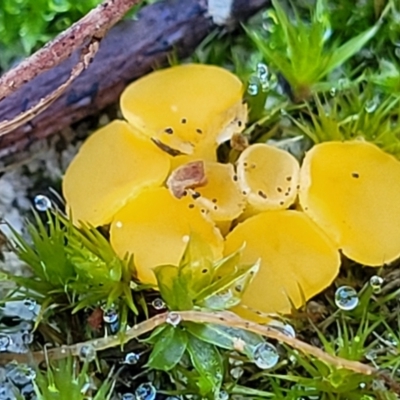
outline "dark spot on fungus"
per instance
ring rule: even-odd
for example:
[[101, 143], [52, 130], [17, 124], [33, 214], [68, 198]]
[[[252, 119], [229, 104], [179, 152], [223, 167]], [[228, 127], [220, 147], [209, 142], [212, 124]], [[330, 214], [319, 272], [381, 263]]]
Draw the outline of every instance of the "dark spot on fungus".
[[187, 191], [185, 189], [182, 194], [182, 196], [186, 196], [187, 195]]
[[212, 200], [213, 203], [216, 203], [217, 201], [216, 197], [215, 199], [214, 197]]
[[277, 187], [277, 190], [280, 194], [282, 192], [282, 188], [281, 187]]
[[199, 192], [194, 192], [192, 195], [192, 197], [194, 200], [202, 196], [201, 195]]
[[207, 211], [205, 209], [201, 209], [201, 213], [205, 213]]
[[353, 172], [352, 175], [353, 178], [359, 178], [359, 174], [355, 172]]
[[265, 199], [267, 199], [267, 196], [263, 191], [259, 190], [258, 193], [259, 196]]
[[280, 205], [284, 205], [284, 201], [280, 201], [279, 205], [280, 203]]
[[203, 269], [202, 272], [204, 274], [208, 272], [208, 269]]
[[287, 176], [286, 179], [286, 180], [290, 182], [292, 179], [292, 177], [291, 176]]
[[217, 210], [219, 208], [216, 206], [214, 206], [214, 210]]
[[247, 167], [248, 164], [245, 162], [243, 164], [244, 167]]
[[242, 125], [242, 121], [238, 120], [237, 123], [238, 127], [241, 127]]
[[189, 208], [194, 208], [194, 204], [189, 204]]
[[243, 195], [247, 195], [247, 192], [245, 191], [242, 192]]
[[201, 129], [197, 128], [196, 131], [197, 133], [202, 134], [203, 132]]
[[166, 128], [165, 131], [167, 134], [173, 134], [173, 129], [169, 127], [170, 128]]
[[236, 285], [238, 286], [235, 286], [235, 291], [240, 292], [238, 293], [242, 292], [242, 287], [240, 285]]
[[300, 189], [300, 185], [297, 185], [296, 188], [298, 191]]
[[188, 121], [187, 120], [186, 118], [182, 118], [181, 121], [182, 124], [184, 124]]
[[234, 175], [233, 178], [234, 181], [237, 181], [238, 179], [237, 175]]

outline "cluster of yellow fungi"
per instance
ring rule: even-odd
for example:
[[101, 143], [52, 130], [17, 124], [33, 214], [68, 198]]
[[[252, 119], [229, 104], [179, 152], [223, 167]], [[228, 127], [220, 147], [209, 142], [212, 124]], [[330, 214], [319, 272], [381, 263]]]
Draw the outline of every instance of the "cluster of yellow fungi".
[[391, 262], [400, 256], [400, 162], [372, 144], [363, 141], [331, 142], [316, 145], [306, 154], [301, 167], [292, 154], [266, 144], [252, 144], [242, 151], [235, 165], [219, 163], [217, 159], [217, 147], [241, 132], [246, 124], [247, 109], [242, 100], [243, 85], [235, 75], [219, 67], [189, 64], [153, 72], [128, 86], [121, 98], [121, 108], [125, 121], [117, 120], [98, 130], [85, 142], [67, 170], [63, 184], [63, 192], [73, 220], [97, 226], [110, 225], [110, 241], [118, 255], [133, 254], [138, 279], [145, 283], [156, 284], [153, 268], [166, 264], [178, 265], [192, 232], [210, 244], [215, 261], [243, 247], [243, 263], [254, 263], [261, 259], [259, 271], [244, 294], [241, 304], [234, 310], [239, 314], [259, 321], [261, 313], [288, 313], [331, 284], [340, 269], [340, 253], [363, 265], [378, 266]]

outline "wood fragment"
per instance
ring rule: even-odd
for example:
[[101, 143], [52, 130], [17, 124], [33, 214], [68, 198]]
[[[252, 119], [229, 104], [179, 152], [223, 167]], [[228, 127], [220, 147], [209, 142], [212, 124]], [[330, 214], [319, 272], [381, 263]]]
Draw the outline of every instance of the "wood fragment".
[[88, 41], [95, 39], [101, 40], [107, 31], [120, 20], [132, 7], [140, 2], [140, 0], [105, 0], [81, 19], [42, 48], [0, 78], [0, 101], [42, 73], [52, 68], [68, 58], [73, 52], [81, 47]]
[[[124, 21], [112, 28], [102, 41], [97, 55], [88, 68], [77, 78], [72, 83], [62, 95], [57, 99], [43, 112], [30, 121], [9, 133], [0, 137], [0, 170], [22, 162], [36, 154], [42, 141], [74, 123], [101, 110], [117, 101], [121, 93], [130, 82], [154, 69], [168, 63], [168, 58], [173, 55], [183, 58], [191, 54], [201, 41], [216, 28], [207, 12], [207, 4], [205, 0], [161, 0], [153, 4], [145, 7], [139, 12], [135, 21]], [[66, 81], [71, 71], [80, 58], [78, 49], [65, 61], [38, 76], [0, 102], [0, 120], [10, 120], [35, 105], [58, 87], [60, 82]], [[268, 4], [270, 0], [235, 0], [233, 6], [233, 17], [236, 25]]]

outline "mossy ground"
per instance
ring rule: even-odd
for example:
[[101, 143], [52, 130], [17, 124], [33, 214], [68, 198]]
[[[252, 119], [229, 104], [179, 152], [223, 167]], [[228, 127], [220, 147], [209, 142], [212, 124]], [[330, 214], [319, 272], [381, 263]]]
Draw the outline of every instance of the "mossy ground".
[[[160, 301], [157, 292], [130, 282], [127, 272], [130, 261], [116, 259], [103, 234], [88, 227], [84, 230], [76, 230], [64, 219], [42, 212], [30, 226], [30, 243], [20, 237], [18, 254], [33, 268], [36, 280], [4, 276], [0, 284], [11, 286], [14, 281], [21, 289], [16, 295], [32, 298], [42, 307], [38, 315], [24, 317], [33, 325], [23, 331], [34, 336], [21, 338], [21, 315], [0, 307], [0, 345], [5, 333], [37, 356], [49, 342], [48, 356], [36, 371], [35, 385], [25, 398], [33, 398], [32, 389], [40, 399], [120, 398], [161, 399], [171, 396], [189, 396], [193, 398], [306, 399], [397, 399], [400, 394], [400, 319], [400, 276], [399, 263], [379, 268], [365, 268], [344, 258], [340, 274], [333, 285], [283, 321], [294, 327], [296, 338], [343, 360], [357, 361], [377, 369], [373, 375], [366, 375], [362, 367], [350, 369], [345, 362], [329, 363], [278, 340], [269, 340], [275, 347], [280, 360], [270, 368], [259, 368], [254, 357], [241, 350], [258, 346], [260, 337], [243, 329], [215, 328], [211, 313], [197, 324], [186, 321], [169, 321], [155, 329], [158, 319], [147, 327], [139, 323], [166, 311], [185, 309], [178, 294], [182, 287], [190, 288], [190, 278], [171, 292], [161, 291], [166, 304]], [[278, 2], [252, 19], [242, 30], [211, 35], [197, 50], [191, 60], [224, 66], [234, 71], [247, 85], [246, 99], [250, 108], [250, 120], [245, 132], [251, 142], [273, 141], [300, 158], [313, 143], [334, 139], [348, 139], [362, 136], [398, 157], [400, 153], [399, 119], [400, 107], [400, 5], [395, 1], [366, 0], [362, 2], [329, 0], [313, 2], [296, 1], [293, 8], [286, 2]], [[92, 345], [97, 351], [95, 361], [90, 348], [85, 348], [86, 356], [51, 362], [53, 345], [70, 345], [98, 339]], [[335, 302], [335, 289], [345, 285], [355, 288], [359, 301], [357, 307], [347, 311], [339, 308]], [[130, 340], [123, 348], [114, 345], [132, 335], [137, 323], [150, 336], [147, 341]], [[219, 149], [220, 160], [234, 160], [238, 154], [227, 145]], [[1, 372], [14, 377], [13, 384], [21, 388], [30, 385], [32, 379], [23, 385], [15, 383], [15, 365], [9, 363]], [[29, 353], [22, 352], [14, 358], [38, 368]], [[17, 311], [32, 309], [32, 302], [18, 304]], [[384, 278], [380, 286], [369, 283], [374, 275]], [[65, 354], [82, 352], [82, 348], [65, 348]], [[171, 322], [180, 324], [178, 331], [171, 329]], [[1, 352], [0, 361], [8, 360], [7, 353]], [[77, 275], [75, 265], [85, 265]], [[18, 377], [29, 375], [25, 367]], [[121, 336], [113, 341], [113, 335], [118, 332]]]

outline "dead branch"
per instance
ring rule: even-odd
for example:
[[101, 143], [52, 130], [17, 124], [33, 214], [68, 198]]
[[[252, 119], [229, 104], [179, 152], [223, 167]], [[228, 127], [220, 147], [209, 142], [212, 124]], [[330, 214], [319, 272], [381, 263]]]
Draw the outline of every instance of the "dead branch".
[[106, 0], [77, 22], [23, 62], [0, 78], [0, 101], [40, 74], [52, 68], [68, 58], [74, 51], [81, 47], [84, 43], [93, 39], [101, 40], [107, 31], [120, 20], [132, 7], [140, 2], [140, 0]]
[[[50, 107], [30, 121], [9, 133], [0, 137], [0, 171], [6, 167], [25, 160], [32, 155], [37, 153], [38, 144], [55, 133], [86, 117], [97, 113], [107, 106], [116, 102], [124, 88], [133, 80], [160, 66], [165, 65], [172, 54], [184, 57], [190, 55], [203, 39], [217, 27], [209, 14], [206, 0], [162, 0], [141, 9], [136, 21], [124, 21], [111, 29], [102, 41], [99, 51], [91, 64]], [[59, 87], [61, 82], [65, 82], [79, 59], [79, 49], [65, 61], [38, 76], [0, 102], [0, 121], [12, 119], [22, 112], [28, 110]], [[269, 3], [269, 0], [233, 0], [229, 27], [233, 27]]]

